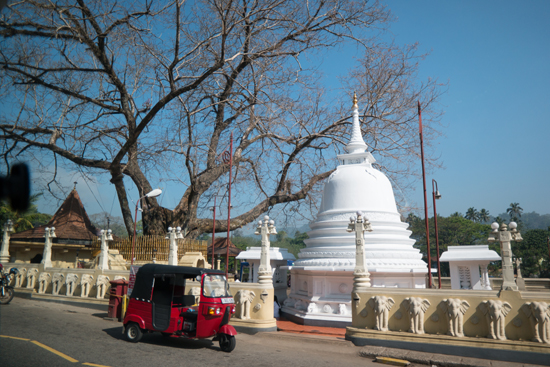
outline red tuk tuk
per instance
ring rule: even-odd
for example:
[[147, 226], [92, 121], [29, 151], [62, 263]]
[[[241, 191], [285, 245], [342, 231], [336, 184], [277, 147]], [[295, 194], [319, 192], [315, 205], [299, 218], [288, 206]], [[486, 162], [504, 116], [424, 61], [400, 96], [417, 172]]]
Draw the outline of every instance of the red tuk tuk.
[[[229, 323], [230, 318], [235, 312], [235, 304], [223, 271], [189, 267], [152, 264], [148, 264], [141, 267], [137, 273], [134, 287], [131, 293], [126, 313], [123, 321], [124, 327], [123, 331], [128, 341], [137, 343], [141, 338], [144, 332], [161, 332], [164, 336], [197, 339], [213, 337], [218, 340], [221, 351], [230, 352], [236, 347], [235, 336], [238, 332]], [[200, 295], [185, 294], [195, 287], [200, 287]]]

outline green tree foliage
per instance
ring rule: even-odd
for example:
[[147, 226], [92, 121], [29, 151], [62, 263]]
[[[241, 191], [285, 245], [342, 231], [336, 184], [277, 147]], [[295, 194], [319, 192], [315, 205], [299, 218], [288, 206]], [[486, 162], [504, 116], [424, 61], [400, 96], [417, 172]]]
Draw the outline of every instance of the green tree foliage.
[[260, 236], [244, 236], [242, 232], [243, 231], [238, 230], [232, 235], [231, 239], [232, 243], [237, 247], [243, 251], [247, 249], [247, 247], [257, 247], [261, 246], [261, 240]]
[[479, 220], [479, 212], [474, 207], [470, 207], [467, 211], [465, 217], [465, 218], [474, 222], [478, 222]]
[[0, 225], [3, 225], [9, 218], [14, 224], [15, 233], [20, 232], [45, 224], [50, 220], [52, 216], [48, 214], [39, 213], [36, 204], [42, 194], [36, 194], [31, 196], [29, 208], [23, 212], [13, 211], [10, 206], [3, 201], [0, 201]]
[[521, 269], [523, 277], [533, 277], [550, 278], [549, 260], [549, 251], [547, 243], [550, 232], [546, 230], [538, 229], [526, 230], [522, 235], [524, 240], [520, 242], [512, 242], [512, 249], [514, 256], [521, 259]]
[[[471, 245], [488, 244], [487, 238], [490, 229], [490, 225], [477, 223], [458, 215], [447, 217], [437, 216], [439, 244], [440, 253], [446, 251], [449, 246]], [[427, 262], [427, 245], [426, 238], [425, 221], [419, 217], [409, 215], [407, 222], [411, 225], [409, 228], [412, 232], [411, 238], [416, 240], [415, 247], [419, 248], [423, 256], [423, 260]], [[431, 267], [435, 267], [436, 259], [435, 225], [433, 218], [429, 218], [430, 236], [430, 251], [433, 263]], [[448, 263], [441, 263], [441, 268], [443, 276], [449, 276]], [[491, 249], [498, 248], [498, 244], [490, 244]]]
[[271, 243], [271, 247], [276, 247], [285, 248], [297, 258], [300, 250], [306, 247], [304, 240], [308, 238], [307, 233], [296, 231], [294, 238], [288, 236], [287, 231], [280, 231], [277, 236], [277, 240]]
[[128, 234], [124, 225], [123, 219], [120, 217], [114, 217], [105, 212], [95, 214], [89, 215], [90, 220], [95, 227], [99, 229], [111, 229], [113, 234], [114, 235], [120, 237], [127, 237]]
[[511, 203], [509, 208], [507, 208], [507, 212], [510, 217], [511, 220], [514, 221], [518, 222], [521, 215], [523, 211], [523, 208], [520, 207], [519, 203], [515, 202], [517, 203]]
[[489, 211], [483, 208], [479, 211], [478, 218], [481, 223], [486, 223], [490, 221], [491, 217]]

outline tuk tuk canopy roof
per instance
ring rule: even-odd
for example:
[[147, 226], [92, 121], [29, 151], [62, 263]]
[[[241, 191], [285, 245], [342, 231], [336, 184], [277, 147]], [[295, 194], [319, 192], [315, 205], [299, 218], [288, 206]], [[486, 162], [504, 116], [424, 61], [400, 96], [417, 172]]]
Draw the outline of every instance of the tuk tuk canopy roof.
[[151, 295], [151, 289], [155, 275], [170, 275], [181, 276], [181, 278], [189, 279], [193, 279], [204, 273], [225, 275], [225, 272], [218, 270], [191, 267], [155, 264], [147, 264], [140, 267], [136, 276], [134, 287], [131, 294], [131, 298], [149, 299]]

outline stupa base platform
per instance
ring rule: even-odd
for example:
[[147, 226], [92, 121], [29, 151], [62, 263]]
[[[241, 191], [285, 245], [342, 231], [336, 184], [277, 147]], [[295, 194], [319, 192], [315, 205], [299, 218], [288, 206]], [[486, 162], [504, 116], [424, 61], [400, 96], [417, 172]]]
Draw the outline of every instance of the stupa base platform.
[[288, 320], [297, 324], [308, 326], [330, 327], [335, 328], [345, 328], [352, 325], [351, 315], [349, 316], [331, 317], [319, 318], [319, 316], [308, 315], [304, 313], [288, 311], [280, 311], [281, 316]]

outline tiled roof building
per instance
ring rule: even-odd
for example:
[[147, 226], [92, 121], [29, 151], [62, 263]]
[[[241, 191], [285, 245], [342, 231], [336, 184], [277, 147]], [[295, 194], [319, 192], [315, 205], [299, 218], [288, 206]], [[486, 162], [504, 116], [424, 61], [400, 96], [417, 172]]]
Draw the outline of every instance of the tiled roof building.
[[99, 235], [98, 229], [93, 226], [84, 208], [76, 189], [73, 189], [51, 219], [46, 225], [41, 226], [11, 235], [11, 241], [44, 242], [45, 227], [49, 228], [54, 227], [56, 236], [53, 240], [54, 243], [65, 243], [86, 245], [90, 245], [93, 238]]

